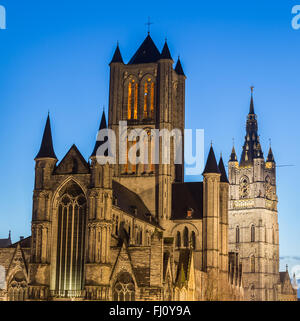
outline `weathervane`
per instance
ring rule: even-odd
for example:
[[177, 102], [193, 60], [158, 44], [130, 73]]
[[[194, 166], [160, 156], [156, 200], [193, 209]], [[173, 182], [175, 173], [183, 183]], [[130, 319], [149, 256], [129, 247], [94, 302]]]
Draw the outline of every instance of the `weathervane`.
[[148, 18], [148, 22], [144, 24], [147, 25], [148, 29], [148, 35], [150, 35], [150, 28], [153, 23], [151, 21], [149, 16]]

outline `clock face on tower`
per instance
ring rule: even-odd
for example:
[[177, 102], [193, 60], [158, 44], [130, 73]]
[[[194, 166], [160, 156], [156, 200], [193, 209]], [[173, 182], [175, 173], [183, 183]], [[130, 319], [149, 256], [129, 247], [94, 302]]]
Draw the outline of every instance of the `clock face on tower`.
[[248, 177], [245, 176], [241, 178], [240, 183], [240, 198], [245, 199], [245, 198], [249, 198], [250, 190], [249, 181]]

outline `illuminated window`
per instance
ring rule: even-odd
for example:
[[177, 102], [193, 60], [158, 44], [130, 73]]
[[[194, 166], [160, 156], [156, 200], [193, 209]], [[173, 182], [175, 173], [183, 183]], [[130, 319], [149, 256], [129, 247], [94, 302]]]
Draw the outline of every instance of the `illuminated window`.
[[137, 118], [138, 100], [138, 84], [134, 81], [136, 80], [131, 80], [128, 85], [128, 97], [127, 116], [128, 120], [132, 119], [132, 115], [134, 120], [138, 119]]
[[132, 96], [132, 86], [131, 81], [128, 85], [128, 117], [127, 117], [130, 121], [131, 117], [131, 112]]
[[82, 290], [83, 278], [84, 243], [85, 237], [86, 204], [86, 199], [82, 190], [77, 184], [71, 181], [66, 186], [61, 193], [61, 195], [58, 207], [57, 237], [56, 270], [56, 290], [61, 295], [65, 295], [70, 291]]
[[153, 118], [154, 116], [154, 87], [155, 89], [154, 83], [151, 78], [148, 78], [144, 85], [144, 119], [149, 118]]

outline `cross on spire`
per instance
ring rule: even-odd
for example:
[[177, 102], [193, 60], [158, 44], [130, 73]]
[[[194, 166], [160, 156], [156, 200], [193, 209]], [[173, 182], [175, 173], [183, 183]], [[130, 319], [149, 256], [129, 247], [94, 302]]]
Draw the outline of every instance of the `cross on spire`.
[[148, 31], [148, 35], [150, 35], [150, 28], [153, 23], [151, 21], [149, 16], [148, 18], [148, 22], [144, 24], [147, 25]]
[[252, 86], [250, 87], [251, 91], [251, 94], [253, 94], [254, 86]]

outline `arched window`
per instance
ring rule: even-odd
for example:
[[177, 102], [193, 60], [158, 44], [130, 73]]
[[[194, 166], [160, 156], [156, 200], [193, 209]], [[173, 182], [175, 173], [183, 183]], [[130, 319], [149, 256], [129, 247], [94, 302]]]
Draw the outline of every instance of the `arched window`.
[[176, 245], [179, 249], [181, 246], [181, 234], [178, 230], [177, 232], [176, 241]]
[[193, 230], [191, 234], [191, 241], [193, 250], [194, 249], [196, 249], [196, 238], [195, 233]]
[[254, 273], [255, 271], [255, 258], [253, 254], [250, 258], [250, 264], [251, 272]]
[[188, 229], [186, 226], [184, 229], [183, 235], [184, 247], [188, 247], [189, 245], [189, 234]]
[[236, 228], [236, 243], [239, 244], [240, 242], [240, 229], [238, 225]]
[[249, 196], [249, 192], [250, 190], [249, 185], [249, 181], [248, 177], [244, 176], [243, 176], [240, 181], [240, 198], [248, 198]]
[[61, 190], [58, 206], [57, 239], [56, 268], [56, 290], [62, 294], [66, 294], [66, 291], [74, 291], [82, 289], [83, 281], [84, 242], [85, 238], [86, 206], [86, 199], [82, 190], [75, 182], [71, 181]]
[[154, 83], [152, 79], [150, 78], [148, 78], [144, 83], [144, 93], [143, 91], [144, 97], [143, 116], [144, 119], [150, 118], [153, 119], [154, 117]]
[[135, 299], [135, 287], [134, 282], [131, 276], [128, 272], [121, 272], [117, 277], [113, 290], [113, 300], [116, 301], [134, 301]]
[[137, 82], [133, 79], [128, 83], [128, 95], [127, 114], [127, 119], [129, 120], [133, 119], [135, 120], [137, 119], [137, 115], [138, 97], [138, 86]]
[[24, 274], [22, 271], [18, 271], [13, 277], [10, 282], [8, 288], [8, 297], [9, 301], [23, 301], [27, 299], [28, 297], [28, 285]]
[[255, 227], [253, 223], [251, 226], [251, 242], [255, 242]]

